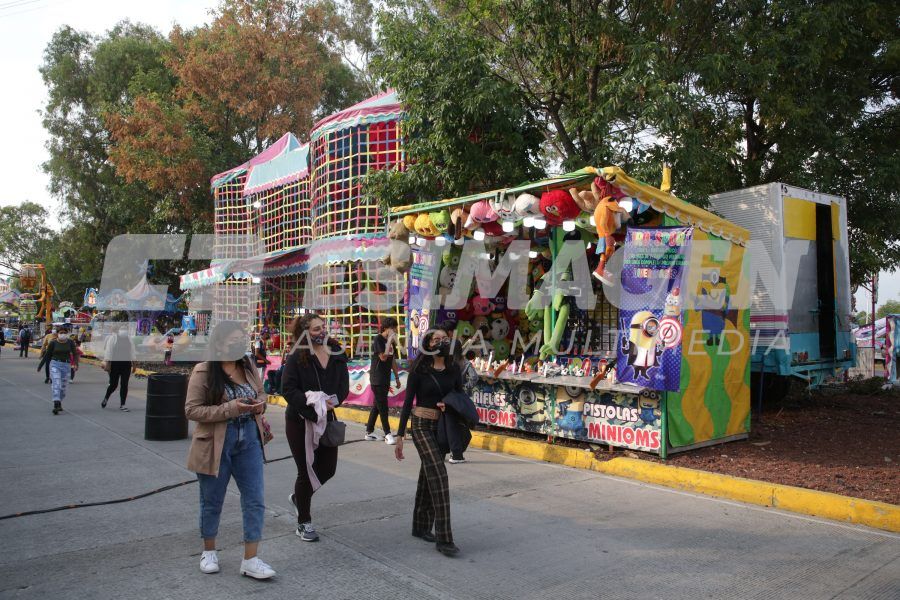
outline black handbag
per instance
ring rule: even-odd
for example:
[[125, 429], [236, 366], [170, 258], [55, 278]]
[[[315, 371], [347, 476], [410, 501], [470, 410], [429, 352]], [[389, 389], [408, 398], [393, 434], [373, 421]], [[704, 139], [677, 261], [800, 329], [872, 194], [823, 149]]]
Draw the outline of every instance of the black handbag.
[[[319, 445], [325, 447], [337, 447], [345, 443], [346, 433], [346, 424], [338, 420], [335, 414], [335, 419], [327, 422], [325, 429], [319, 440]], [[318, 370], [314, 364], [313, 369], [316, 375], [317, 381], [319, 384], [319, 391], [323, 391], [321, 381], [318, 374]]]

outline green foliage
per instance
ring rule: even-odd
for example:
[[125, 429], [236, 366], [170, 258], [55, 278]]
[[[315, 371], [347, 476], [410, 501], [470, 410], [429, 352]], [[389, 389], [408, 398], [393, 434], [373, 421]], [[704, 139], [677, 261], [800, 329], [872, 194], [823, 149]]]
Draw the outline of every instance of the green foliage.
[[861, 326], [865, 325], [869, 323], [869, 314], [865, 311], [859, 311], [855, 317], [855, 321], [857, 325]]
[[900, 300], [896, 299], [891, 299], [877, 307], [876, 314], [876, 320], [883, 318], [890, 314], [900, 314]]
[[[509, 110], [507, 102], [522, 107], [522, 122], [542, 129], [541, 160], [556, 172], [586, 165], [617, 164], [644, 181], [658, 182], [662, 162], [674, 165], [674, 193], [700, 203], [711, 193], [777, 181], [848, 197], [852, 281], [855, 285], [876, 270], [900, 267], [900, 165], [896, 141], [898, 126], [898, 4], [863, 0], [735, 0], [730, 2], [634, 0], [455, 0], [420, 2], [395, 0], [380, 14], [378, 75], [400, 90], [412, 116], [409, 158], [419, 162], [404, 175], [376, 174], [378, 193], [388, 188], [387, 200], [401, 202], [451, 195], [439, 188], [467, 169], [475, 176], [466, 190], [486, 190], [502, 178], [477, 176], [486, 156], [470, 153], [460, 115], [447, 105], [458, 106], [463, 116], [492, 114]], [[522, 157], [501, 145], [493, 152]]]
[[541, 133], [534, 114], [523, 102], [515, 85], [492, 74], [489, 44], [483, 39], [425, 9], [397, 5], [379, 16], [380, 46], [372, 67], [388, 86], [397, 89], [408, 111], [405, 121], [407, 167], [405, 173], [375, 172], [367, 180], [367, 192], [387, 204], [394, 205], [451, 197], [521, 182], [541, 175], [537, 165]]
[[[169, 43], [152, 28], [125, 22], [118, 25], [101, 37], [95, 37], [64, 26], [55, 34], [45, 50], [41, 73], [48, 91], [48, 100], [43, 112], [43, 122], [50, 138], [48, 145], [49, 159], [43, 166], [50, 177], [50, 192], [62, 201], [67, 226], [52, 246], [33, 259], [47, 265], [52, 281], [59, 287], [83, 288], [99, 282], [103, 259], [102, 251], [114, 236], [125, 233], [188, 232], [209, 227], [204, 220], [190, 221], [180, 209], [182, 202], [174, 193], [154, 192], [139, 182], [129, 183], [119, 177], [109, 159], [110, 137], [105, 121], [107, 115], [128, 106], [138, 95], [150, 92], [161, 95], [171, 94], [173, 80], [163, 61]], [[176, 276], [169, 271], [162, 279], [174, 284]]]

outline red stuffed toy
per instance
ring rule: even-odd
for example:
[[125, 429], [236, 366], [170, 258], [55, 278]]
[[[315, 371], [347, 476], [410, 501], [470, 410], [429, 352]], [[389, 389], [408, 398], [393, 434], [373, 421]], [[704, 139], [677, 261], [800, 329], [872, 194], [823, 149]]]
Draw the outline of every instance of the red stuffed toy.
[[541, 196], [540, 203], [540, 208], [541, 212], [545, 217], [549, 226], [558, 226], [567, 220], [573, 220], [581, 213], [581, 209], [574, 201], [570, 194], [564, 190], [559, 189], [546, 192]]

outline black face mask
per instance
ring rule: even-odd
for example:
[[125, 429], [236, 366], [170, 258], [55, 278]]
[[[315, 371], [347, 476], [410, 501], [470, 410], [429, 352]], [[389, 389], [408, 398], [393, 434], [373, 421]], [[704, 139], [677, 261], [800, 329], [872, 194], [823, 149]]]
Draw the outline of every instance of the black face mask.
[[449, 356], [451, 347], [451, 343], [448, 339], [439, 343], [436, 349], [437, 351], [437, 355], [440, 356], [445, 357]]

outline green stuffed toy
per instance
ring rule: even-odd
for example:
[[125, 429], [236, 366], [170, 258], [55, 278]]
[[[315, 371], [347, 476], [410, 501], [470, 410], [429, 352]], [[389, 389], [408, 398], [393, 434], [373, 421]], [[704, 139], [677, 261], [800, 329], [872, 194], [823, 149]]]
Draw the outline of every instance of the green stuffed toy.
[[462, 252], [462, 248], [454, 245], [449, 247], [443, 251], [441, 259], [444, 266], [453, 268], [457, 268], [459, 264]]
[[438, 235], [443, 234], [448, 232], [450, 225], [450, 215], [449, 210], [445, 209], [440, 211], [432, 212], [428, 214], [432, 225], [437, 234]]

